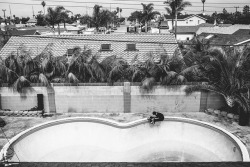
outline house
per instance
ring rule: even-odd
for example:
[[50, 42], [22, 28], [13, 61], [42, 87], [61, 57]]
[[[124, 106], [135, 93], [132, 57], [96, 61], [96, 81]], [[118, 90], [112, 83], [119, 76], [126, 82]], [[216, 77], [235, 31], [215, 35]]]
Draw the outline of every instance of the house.
[[14, 29], [9, 31], [8, 30], [9, 35], [18, 36], [33, 35], [41, 35], [38, 31], [34, 30], [22, 30]]
[[37, 19], [33, 18], [32, 18], [28, 20], [26, 24], [29, 26], [35, 26], [37, 23]]
[[211, 45], [230, 45], [234, 46], [241, 45], [249, 45], [250, 43], [250, 35], [241, 35], [223, 34], [215, 34], [207, 33], [203, 33], [199, 35], [198, 34], [197, 38], [204, 43], [210, 42], [208, 43]]
[[169, 26], [167, 21], [161, 21], [161, 23], [159, 27], [160, 31], [160, 33], [169, 33]]
[[[200, 24], [196, 26], [177, 26], [177, 30], [176, 34], [177, 33], [176, 37], [177, 41], [187, 41], [192, 39], [196, 36], [197, 32], [198, 31], [200, 27], [214, 27], [214, 25], [212, 24], [207, 23], [203, 23], [201, 24]], [[175, 33], [175, 31], [174, 30], [170, 30], [171, 33]]]
[[200, 35], [202, 33], [206, 33], [221, 34], [232, 34], [239, 30], [240, 29], [249, 29], [250, 31], [250, 25], [246, 25], [236, 24], [235, 25], [227, 26], [222, 26], [222, 25], [211, 27], [200, 27], [198, 31], [197, 30], [197, 35]]
[[50, 36], [44, 36], [22, 37], [11, 37], [10, 39], [0, 52], [0, 57], [4, 59], [12, 53], [16, 53], [20, 45], [24, 45], [26, 48], [32, 52], [32, 57], [47, 51], [50, 50], [54, 56], [62, 56], [67, 53], [68, 49], [72, 49], [77, 46], [83, 49], [86, 47], [92, 50], [92, 53], [98, 55], [100, 61], [101, 61], [108, 56], [115, 55], [124, 59], [130, 63], [136, 56], [138, 61], [147, 61], [149, 54], [155, 57], [155, 61], [159, 61], [161, 53], [167, 54], [170, 58], [177, 51], [179, 51], [177, 43], [173, 34], [91, 34], [89, 35], [72, 35]]
[[[206, 23], [206, 20], [208, 20], [200, 15], [192, 14], [194, 15], [179, 15], [177, 18], [177, 25], [180, 26], [196, 26], [203, 23]], [[174, 21], [173, 23], [175, 26], [175, 21], [173, 17], [169, 15], [167, 15], [166, 14], [164, 22], [165, 21], [167, 21], [167, 23], [169, 27], [170, 31], [171, 30], [173, 29], [172, 24], [172, 20]]]
[[231, 35], [236, 35], [249, 36], [250, 34], [250, 29], [240, 29], [238, 30]]
[[[198, 26], [179, 26], [178, 25], [177, 30], [176, 34], [177, 33], [176, 37], [177, 41], [186, 41], [190, 40], [194, 38], [195, 35], [196, 37], [196, 33], [199, 28]], [[173, 30], [170, 32], [175, 33], [175, 32]]]

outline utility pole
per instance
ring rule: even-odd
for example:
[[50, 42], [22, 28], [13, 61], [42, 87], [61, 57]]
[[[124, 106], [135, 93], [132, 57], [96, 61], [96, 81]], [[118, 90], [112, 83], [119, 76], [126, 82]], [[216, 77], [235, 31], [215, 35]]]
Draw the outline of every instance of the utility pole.
[[235, 17], [235, 22], [236, 24], [237, 16], [237, 11], [238, 13], [237, 9], [240, 7], [238, 6], [233, 7], [236, 8]]
[[33, 18], [35, 17], [33, 6], [32, 6]]
[[238, 6], [233, 7], [236, 8], [236, 12], [237, 14], [237, 9], [240, 7]]
[[5, 25], [7, 25], [5, 13], [6, 11], [6, 9], [2, 9], [2, 10], [4, 13]]
[[177, 8], [177, 0], [175, 0], [175, 37], [177, 40], [177, 19], [178, 15]]
[[10, 20], [12, 17], [11, 8], [9, 4], [10, 16]]

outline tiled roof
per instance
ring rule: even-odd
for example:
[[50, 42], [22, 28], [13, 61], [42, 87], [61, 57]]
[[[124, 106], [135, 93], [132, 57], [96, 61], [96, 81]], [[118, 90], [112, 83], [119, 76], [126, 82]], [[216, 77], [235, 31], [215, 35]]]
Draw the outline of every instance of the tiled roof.
[[[240, 35], [223, 34], [215, 34], [203, 33], [196, 37], [200, 39], [200, 40], [203, 39], [203, 42], [209, 41], [211, 45], [212, 44], [227, 44], [234, 45], [245, 41], [250, 39], [250, 36]], [[205, 38], [208, 37], [210, 38]]]
[[160, 26], [162, 27], [165, 26], [169, 26], [167, 21], [162, 21]]
[[[50, 32], [52, 32], [52, 28], [45, 26], [37, 26], [33, 27], [24, 27], [17, 29], [20, 30], [35, 30], [41, 33]], [[60, 28], [61, 33], [62, 32], [67, 30], [64, 28]], [[59, 31], [58, 30], [58, 28], [55, 28], [55, 32]]]
[[27, 23], [37, 23], [37, 19], [33, 18], [32, 18], [28, 20]]
[[12, 35], [18, 36], [29, 35], [38, 35], [40, 34], [36, 33], [38, 31], [34, 30], [16, 30], [17, 29], [8, 32]]
[[237, 30], [237, 31], [232, 34], [234, 35], [250, 35], [250, 29], [241, 29]]
[[238, 30], [241, 29], [250, 29], [250, 25], [239, 25], [235, 24], [237, 25], [232, 25], [228, 27], [217, 27], [219, 26], [213, 27], [200, 27], [198, 31], [197, 32], [198, 35], [202, 33], [209, 33], [224, 34], [232, 34]]
[[196, 26], [200, 27], [214, 27], [214, 24], [207, 23], [203, 23]]
[[[198, 17], [204, 19], [205, 20], [207, 19], [199, 15], [191, 14], [193, 15], [181, 15], [177, 16], [177, 19], [180, 20], [184, 20], [188, 18], [194, 17]], [[165, 15], [165, 19], [170, 20], [174, 19], [173, 18], [173, 17], [169, 15]]]
[[[169, 56], [172, 56], [178, 47], [175, 39], [173, 34], [94, 34], [90, 35], [76, 35], [54, 36], [50, 36], [20, 37], [11, 37], [7, 44], [4, 46], [0, 52], [0, 56], [4, 59], [12, 52], [16, 52], [19, 46], [23, 44], [34, 54], [31, 56], [35, 56], [43, 52], [50, 44], [52, 52], [54, 56], [61, 56], [65, 54], [67, 50], [73, 48], [77, 46], [81, 47], [82, 49], [86, 46], [91, 49], [93, 54], [99, 53], [100, 57], [100, 61], [108, 56], [112, 55], [116, 55], [125, 59], [130, 63], [134, 56], [138, 55], [138, 61], [145, 61], [147, 58], [147, 53], [152, 53], [157, 55], [165, 49]], [[111, 44], [111, 51], [100, 52], [101, 44]], [[136, 43], [136, 49], [139, 51], [125, 51], [127, 48], [126, 44], [130, 44], [131, 43]], [[172, 44], [165, 44], [170, 43]]]
[[194, 34], [195, 34], [199, 28], [200, 27], [194, 26], [178, 26], [177, 29], [177, 34], [191, 34], [189, 33]]
[[228, 27], [232, 26], [232, 24], [218, 24], [219, 27]]

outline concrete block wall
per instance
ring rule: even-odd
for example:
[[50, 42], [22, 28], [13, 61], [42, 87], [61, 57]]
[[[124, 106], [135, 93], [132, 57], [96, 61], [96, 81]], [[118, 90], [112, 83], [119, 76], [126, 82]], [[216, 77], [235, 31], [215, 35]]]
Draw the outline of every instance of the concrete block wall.
[[45, 112], [50, 112], [49, 105], [47, 89], [46, 87], [36, 87], [36, 86], [29, 89], [25, 89], [24, 92], [26, 93], [21, 93], [21, 94], [15, 91], [11, 88], [7, 87], [0, 87], [1, 101], [1, 109], [5, 109], [16, 110], [27, 110], [37, 106], [37, 94], [43, 94], [44, 104], [44, 108]]
[[163, 112], [199, 112], [200, 108], [200, 97], [201, 93], [200, 92], [196, 92], [191, 95], [187, 96], [186, 95], [184, 91], [184, 90], [186, 86], [185, 85], [181, 86], [176, 85], [172, 86], [166, 86], [168, 87], [157, 86], [154, 91], [153, 91], [149, 93], [141, 93], [140, 88], [137, 86], [132, 86], [131, 89], [131, 108], [132, 112], [136, 112], [140, 113], [147, 112], [152, 112], [153, 110]]
[[66, 113], [70, 112], [74, 113], [89, 112], [100, 112], [98, 113], [107, 112], [115, 112], [119, 113], [124, 111], [123, 100], [123, 86], [54, 86], [55, 95], [55, 99], [56, 113]]
[[224, 101], [223, 98], [216, 94], [211, 92], [196, 92], [186, 97], [184, 90], [186, 86], [182, 85], [180, 86], [176, 85], [164, 87], [160, 86], [155, 87], [154, 91], [146, 93], [141, 91], [139, 86], [133, 86], [128, 82], [115, 86], [100, 86], [96, 84], [90, 87], [91, 83], [86, 86], [70, 86], [65, 84], [57, 85], [53, 85], [50, 88], [33, 86], [33, 91], [29, 91], [25, 94], [20, 94], [7, 87], [0, 87], [1, 101], [1, 109], [22, 110], [26, 110], [38, 105], [37, 104], [37, 94], [44, 94], [44, 107], [46, 113], [84, 113], [95, 112], [102, 113], [106, 112], [119, 113], [151, 113], [153, 110], [161, 112], [197, 112], [202, 111], [207, 108], [212, 108], [217, 109], [224, 105]]

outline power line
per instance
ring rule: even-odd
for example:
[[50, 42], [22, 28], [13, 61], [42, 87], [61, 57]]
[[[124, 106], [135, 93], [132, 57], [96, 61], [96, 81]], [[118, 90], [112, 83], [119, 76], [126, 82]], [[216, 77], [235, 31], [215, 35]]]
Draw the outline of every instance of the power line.
[[[35, 4], [23, 3], [7, 2], [0, 2], [0, 3], [13, 4], [21, 5], [40, 6], [40, 4]], [[68, 5], [64, 5], [62, 6], [69, 7], [74, 7], [81, 8], [84, 6], [80, 6], [78, 5], [79, 6]], [[140, 8], [122, 8], [122, 9], [137, 10], [143, 10]], [[200, 12], [202, 11], [189, 10], [185, 10], [183, 11], [196, 12]], [[224, 7], [211, 6], [209, 7], [218, 8], [226, 8]], [[154, 10], [163, 11], [167, 11], [164, 9], [156, 9]], [[53, 7], [55, 6], [59, 6], [57, 5], [46, 5], [49, 6]], [[195, 7], [203, 7], [201, 6], [192, 6]], [[235, 8], [233, 7], [225, 7], [228, 8]], [[208, 12], [215, 12], [213, 11], [205, 11]], [[108, 9], [110, 7], [104, 7]], [[87, 7], [90, 8], [94, 8], [92, 7]], [[115, 9], [117, 8], [112, 8]], [[109, 4], [108, 2], [107, 4]], [[207, 5], [206, 7], [208, 7]]]
[[[113, 4], [124, 5], [128, 5], [132, 6], [137, 5], [141, 6], [141, 3], [130, 4], [126, 3], [116, 3], [110, 2], [112, 3], [102, 2], [92, 2], [94, 1], [90, 2], [83, 2], [68, 0], [64, 1], [60, 0], [51, 0], [48, 2], [60, 2], [67, 3], [65, 2], [76, 3], [80, 3], [84, 4], [88, 3], [89, 5], [89, 3], [96, 4], [94, 3], [105, 4], [110, 4], [108, 5]], [[214, 6], [207, 6], [206, 4], [206, 7], [220, 8], [222, 7]], [[153, 6], [158, 6], [163, 7], [168, 6], [163, 4], [161, 5], [155, 5]], [[192, 7], [196, 7], [200, 8], [204, 6], [190, 6]], [[41, 1], [39, 0], [31, 0], [34, 1]], [[233, 7], [226, 7], [229, 8], [235, 8]]]
[[[46, 0], [49, 2], [58, 2], [56, 1], [65, 2], [82, 3], [101, 3], [99, 2], [90, 2], [92, 1], [86, 2], [77, 1], [69, 0], [71, 1], [67, 0], [63, 1], [65, 0]], [[245, 5], [250, 4], [250, 3], [227, 3], [225, 2], [226, 3], [221, 2], [223, 3], [219, 3], [213, 2], [214, 3], [208, 2], [205, 3], [208, 4], [241, 4]], [[164, 0], [160, 1], [155, 1], [151, 0], [147, 1], [143, 0], [144, 1], [135, 1], [138, 3], [148, 2], [152, 3], [157, 2], [158, 4], [158, 2], [163, 4]], [[112, 3], [115, 4], [113, 2], [118, 1], [119, 2], [119, 1], [124, 2], [122, 1], [132, 2], [136, 2], [133, 0], [111, 0], [114, 1], [110, 3]], [[191, 4], [200, 4], [203, 2], [191, 2]], [[34, 1], [39, 1], [39, 2], [42, 0], [31, 0]], [[118, 3], [120, 4], [122, 3], [120, 3]]]
[[[0, 3], [9, 4], [25, 5], [33, 5], [40, 6], [40, 4], [28, 3], [11, 2], [10, 2], [0, 2]], [[64, 2], [79, 3], [85, 4], [94, 3], [92, 4], [98, 3], [98, 2], [82, 2], [68, 1], [64, 1], [56, 0], [54, 1], [50, 1], [53, 2]], [[132, 4], [116, 3], [112, 3], [102, 2], [100, 3], [100, 1], [99, 4], [108, 4], [108, 5], [113, 4], [128, 5], [134, 6], [137, 5], [141, 6], [141, 4]], [[72, 7], [83, 7], [78, 5], [77, 6], [71, 5], [62, 5], [60, 3], [59, 7], [61, 5], [61, 6]], [[205, 7], [218, 8], [226, 8], [224, 7], [226, 6], [221, 7], [217, 6], [207, 6]], [[193, 8], [201, 8], [204, 6], [190, 6]], [[165, 5], [155, 5], [153, 6], [166, 7], [166, 5]], [[124, 9], [138, 9], [136, 8], [121, 8]], [[48, 6], [56, 6], [58, 5], [45, 5]], [[234, 8], [236, 7], [225, 7], [227, 8]], [[38, 0], [34, 0], [32, 1], [36, 1]], [[240, 7], [238, 8], [242, 8], [244, 7]], [[140, 8], [141, 10], [143, 9], [141, 8]]]

